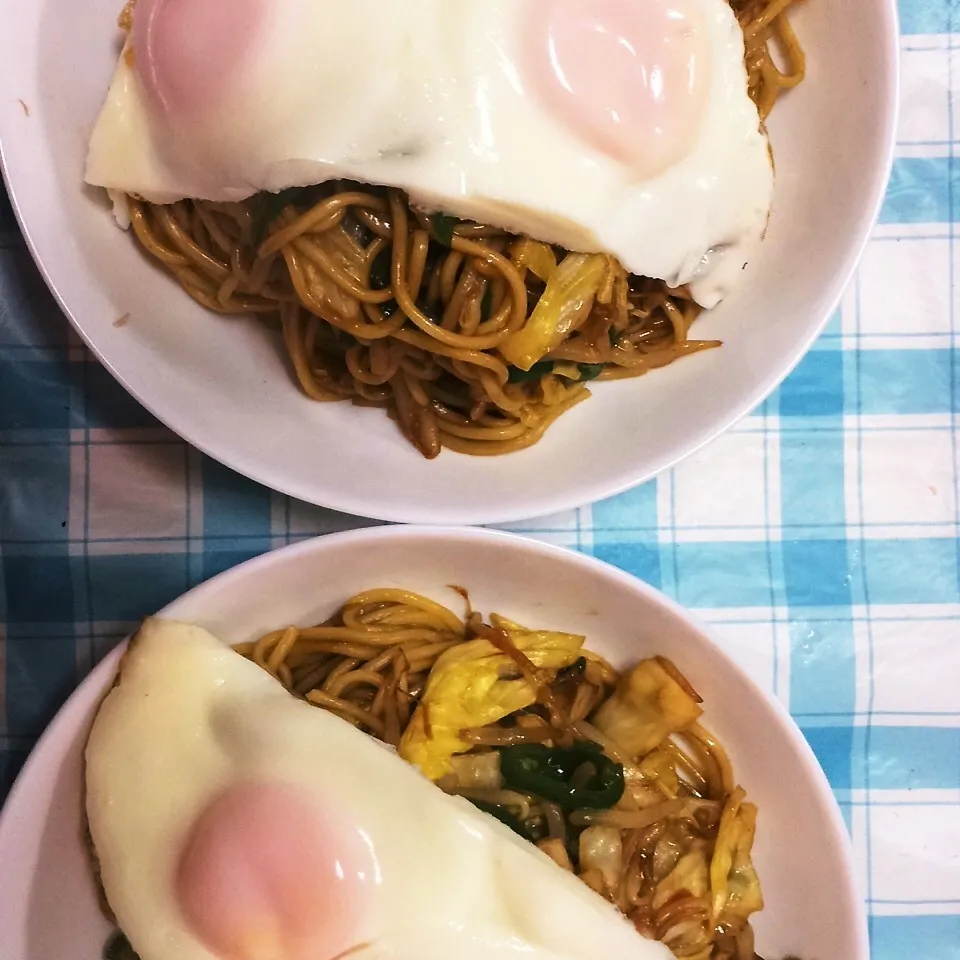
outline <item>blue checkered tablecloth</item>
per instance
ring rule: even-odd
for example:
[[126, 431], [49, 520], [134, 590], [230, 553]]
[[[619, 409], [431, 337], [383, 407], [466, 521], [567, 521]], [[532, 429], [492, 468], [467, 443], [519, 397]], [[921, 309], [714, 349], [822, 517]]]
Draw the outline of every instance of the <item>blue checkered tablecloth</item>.
[[[781, 389], [741, 424], [685, 464], [628, 494], [570, 513], [511, 527], [515, 530], [591, 553], [651, 582], [716, 625], [737, 660], [788, 705], [827, 771], [849, 827], [870, 915], [873, 960], [960, 959], [960, 362], [960, 162], [960, 0], [901, 0], [903, 90], [899, 144], [887, 201], [856, 277], [825, 334]], [[0, 801], [44, 725], [83, 676], [138, 620], [198, 582], [247, 558], [297, 539], [365, 523], [282, 497], [207, 459], [172, 435], [126, 395], [73, 335], [32, 264], [7, 203], [0, 193]]]

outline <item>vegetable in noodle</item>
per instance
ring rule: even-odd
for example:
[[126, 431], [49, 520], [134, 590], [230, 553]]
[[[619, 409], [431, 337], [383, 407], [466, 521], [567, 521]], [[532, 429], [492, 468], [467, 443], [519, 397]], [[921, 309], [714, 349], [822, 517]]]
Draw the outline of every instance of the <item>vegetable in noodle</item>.
[[493, 613], [487, 622], [471, 609], [466, 592], [457, 588], [468, 604], [465, 618], [423, 596], [397, 589], [371, 589], [352, 598], [322, 625], [278, 629], [235, 649], [274, 675], [291, 691], [391, 745], [445, 791], [466, 798], [516, 832], [616, 906], [643, 935], [663, 941], [678, 958], [708, 960], [755, 960], [750, 917], [764, 905], [751, 855], [757, 812], [738, 785], [723, 747], [701, 724], [701, 698], [675, 665], [664, 657], [646, 658], [622, 674], [586, 647], [582, 635], [528, 628]]

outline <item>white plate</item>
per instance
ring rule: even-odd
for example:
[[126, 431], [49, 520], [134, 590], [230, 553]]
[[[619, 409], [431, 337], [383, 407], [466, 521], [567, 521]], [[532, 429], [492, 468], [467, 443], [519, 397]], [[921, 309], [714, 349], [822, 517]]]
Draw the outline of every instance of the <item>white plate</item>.
[[494, 523], [545, 515], [617, 493], [648, 478], [703, 445], [762, 400], [795, 365], [833, 311], [876, 216], [892, 156], [897, 80], [897, 32], [894, 0], [802, 0], [792, 20], [808, 52], [808, 79], [775, 109], [770, 130], [778, 164], [775, 206], [766, 243], [734, 296], [695, 327], [698, 336], [725, 340], [724, 349], [693, 357], [636, 381], [597, 385], [594, 398], [563, 417], [533, 449], [501, 458], [471, 458], [445, 451], [436, 462], [423, 461], [381, 411], [310, 402], [293, 384], [276, 336], [255, 320], [216, 317], [196, 305], [116, 228], [100, 195], [81, 186], [85, 145], [116, 60], [118, 0], [37, 0], [6, 5], [0, 37], [0, 149], [11, 194], [34, 256], [66, 313], [103, 363], [140, 402], [188, 441], [234, 469], [287, 494], [354, 514], [407, 522]]
[[[590, 647], [622, 665], [657, 652], [673, 659], [705, 698], [705, 722], [729, 749], [737, 778], [760, 808], [755, 857], [767, 905], [756, 921], [758, 951], [770, 960], [792, 953], [806, 960], [868, 960], [865, 917], [855, 889], [847, 836], [827, 781], [802, 735], [780, 705], [759, 689], [723, 651], [717, 639], [681, 608], [650, 587], [608, 565], [565, 550], [491, 531], [381, 527], [325, 537], [267, 554], [214, 578], [165, 608], [163, 615], [200, 623], [228, 642], [241, 642], [284, 623], [312, 623], [325, 618], [351, 594], [373, 586], [403, 586], [455, 606], [458, 598], [445, 586], [453, 582], [467, 586], [478, 611], [497, 611], [528, 624], [585, 633]], [[100, 915], [81, 834], [82, 746], [96, 706], [112, 680], [120, 651], [114, 651], [80, 687], [49, 728], [18, 779], [0, 819], [0, 929], [3, 960], [95, 960], [110, 928]]]
[[795, 365], [834, 309], [874, 221], [888, 174], [893, 141], [897, 78], [897, 32], [894, 0], [803, 0], [793, 20], [809, 54], [808, 79], [775, 109], [770, 131], [778, 162], [775, 207], [767, 239], [734, 296], [696, 326], [697, 336], [725, 340], [724, 349], [695, 356], [636, 381], [597, 385], [594, 398], [563, 417], [533, 449], [505, 457], [473, 459], [446, 451], [434, 462], [423, 461], [381, 411], [308, 401], [290, 379], [277, 337], [256, 320], [215, 317], [192, 302], [168, 276], [142, 258], [133, 241], [116, 228], [100, 195], [81, 186], [86, 142], [116, 60], [118, 0], [41, 0], [8, 5], [0, 38], [0, 149], [11, 194], [32, 251], [64, 309], [91, 348], [123, 385], [161, 420], [210, 456], [286, 494], [355, 514], [410, 523], [494, 523], [547, 514], [611, 495], [650, 477], [711, 439], [763, 399]]

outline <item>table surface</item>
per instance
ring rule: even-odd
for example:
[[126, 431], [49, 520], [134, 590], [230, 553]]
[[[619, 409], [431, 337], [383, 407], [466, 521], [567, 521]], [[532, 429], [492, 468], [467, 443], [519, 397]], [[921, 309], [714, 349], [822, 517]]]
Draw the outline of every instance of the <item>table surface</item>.
[[[902, 0], [902, 114], [892, 181], [878, 226], [837, 314], [811, 352], [779, 390], [740, 425], [679, 467], [634, 491], [575, 511], [510, 528], [595, 555], [647, 580], [716, 625], [728, 648], [751, 674], [789, 706], [826, 770], [850, 830], [864, 898], [868, 901], [874, 960], [960, 958], [960, 319], [960, 249], [955, 242], [960, 218], [960, 166], [956, 160], [960, 111], [960, 0]], [[238, 475], [184, 444], [137, 405], [87, 352], [58, 310], [29, 257], [5, 199], [0, 193], [0, 801], [43, 727], [83, 676], [138, 620], [195, 584], [249, 557], [301, 538], [366, 523], [283, 497]]]

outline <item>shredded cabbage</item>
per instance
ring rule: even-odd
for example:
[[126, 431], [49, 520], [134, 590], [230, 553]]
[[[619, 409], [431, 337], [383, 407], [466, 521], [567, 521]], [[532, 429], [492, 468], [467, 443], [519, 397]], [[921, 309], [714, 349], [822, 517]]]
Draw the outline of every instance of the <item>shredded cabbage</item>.
[[759, 881], [750, 856], [756, 827], [757, 807], [753, 804], [744, 802], [745, 792], [738, 786], [730, 796], [722, 814], [710, 871], [713, 916], [716, 921], [741, 925], [753, 913], [763, 908], [763, 899]]
[[663, 795], [669, 799], [677, 798], [680, 785], [680, 780], [676, 768], [674, 759], [665, 750], [657, 749], [650, 753], [640, 761], [639, 766], [640, 771], [644, 777], [655, 782], [657, 787]]
[[453, 779], [453, 786], [464, 788], [474, 788], [497, 789], [502, 788], [502, 779], [500, 771], [500, 757], [498, 752], [492, 751], [485, 753], [451, 757], [450, 762], [451, 772]]
[[595, 297], [609, 270], [609, 258], [603, 255], [568, 254], [552, 274], [535, 308], [523, 327], [503, 342], [499, 348], [501, 354], [509, 363], [526, 372], [564, 340], [588, 315]]
[[514, 242], [511, 248], [511, 258], [518, 267], [525, 267], [546, 284], [558, 267], [553, 249], [548, 244], [533, 240], [527, 237], [523, 237]]
[[672, 870], [657, 886], [653, 900], [653, 909], [658, 909], [677, 895], [685, 892], [696, 898], [704, 898], [709, 888], [709, 878], [707, 860], [703, 850], [698, 846], [681, 856]]
[[[516, 678], [516, 664], [487, 640], [477, 639], [451, 648], [441, 654], [429, 674], [421, 700], [402, 737], [398, 752], [404, 759], [416, 765], [433, 781], [451, 772], [451, 758], [470, 749], [471, 744], [460, 737], [464, 729], [488, 725], [536, 702], [536, 690], [522, 678]], [[498, 620], [515, 645], [538, 668], [560, 669], [572, 665], [579, 657], [585, 637], [550, 631], [532, 631], [510, 621]]]
[[[312, 252], [315, 257], [322, 256], [332, 265], [347, 273], [360, 287], [366, 284], [366, 263], [364, 250], [356, 244], [343, 227], [328, 230], [314, 238]], [[325, 309], [346, 320], [359, 320], [361, 316], [360, 303], [351, 294], [340, 287], [322, 267], [319, 261], [315, 261], [305, 254], [301, 254], [304, 271], [311, 280], [314, 296]]]
[[636, 758], [648, 754], [661, 744], [668, 736], [685, 728], [700, 717], [702, 710], [697, 702], [657, 659], [645, 659], [622, 678], [613, 695], [599, 708], [593, 722], [606, 735]]
[[618, 886], [623, 870], [623, 852], [622, 835], [619, 827], [601, 826], [588, 826], [579, 836], [579, 859], [581, 871], [599, 871], [607, 891], [614, 891]]

